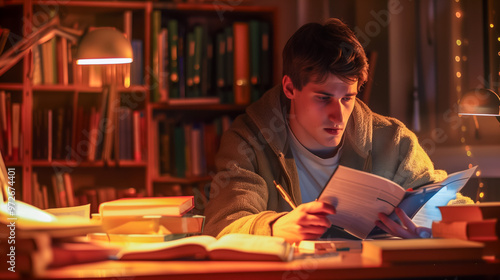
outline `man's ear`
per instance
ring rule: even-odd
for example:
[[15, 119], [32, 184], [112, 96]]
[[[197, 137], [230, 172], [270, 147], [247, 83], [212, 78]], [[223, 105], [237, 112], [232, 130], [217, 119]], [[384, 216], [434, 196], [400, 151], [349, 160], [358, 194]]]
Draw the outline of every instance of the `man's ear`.
[[295, 94], [294, 87], [292, 81], [290, 77], [286, 75], [284, 75], [282, 79], [282, 87], [285, 94], [289, 99], [293, 99], [295, 98]]

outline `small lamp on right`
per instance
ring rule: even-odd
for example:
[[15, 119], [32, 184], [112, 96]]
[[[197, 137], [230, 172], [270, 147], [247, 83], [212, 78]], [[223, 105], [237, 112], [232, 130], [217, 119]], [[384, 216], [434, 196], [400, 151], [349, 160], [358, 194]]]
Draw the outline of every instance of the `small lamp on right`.
[[479, 88], [468, 91], [463, 95], [459, 101], [458, 108], [458, 114], [461, 115], [489, 116], [495, 116], [500, 123], [500, 99], [498, 95], [493, 91], [488, 89], [483, 88]]

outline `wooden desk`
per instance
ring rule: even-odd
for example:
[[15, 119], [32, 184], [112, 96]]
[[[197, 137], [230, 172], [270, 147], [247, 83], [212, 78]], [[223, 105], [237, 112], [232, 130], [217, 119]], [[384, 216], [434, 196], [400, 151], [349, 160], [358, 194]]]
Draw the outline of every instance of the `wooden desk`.
[[340, 257], [307, 258], [286, 263], [277, 262], [205, 261], [108, 261], [75, 265], [49, 270], [36, 279], [71, 279], [75, 278], [96, 279], [176, 279], [235, 279], [239, 280], [252, 279], [263, 280], [267, 279], [296, 280], [322, 279], [363, 279], [410, 278], [464, 276], [476, 276], [488, 279], [500, 279], [500, 260], [487, 260], [483, 262], [447, 263], [419, 263], [395, 265], [377, 265], [374, 261], [364, 258], [358, 253], [341, 253]]

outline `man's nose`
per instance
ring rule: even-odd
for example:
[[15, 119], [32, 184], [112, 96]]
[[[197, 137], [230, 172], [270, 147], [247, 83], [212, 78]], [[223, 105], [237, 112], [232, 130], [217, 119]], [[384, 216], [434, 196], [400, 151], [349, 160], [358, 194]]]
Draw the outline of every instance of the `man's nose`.
[[335, 100], [333, 103], [332, 101], [328, 107], [328, 112], [329, 120], [336, 124], [341, 124], [343, 120], [343, 113], [342, 115], [343, 108], [341, 104], [340, 100]]

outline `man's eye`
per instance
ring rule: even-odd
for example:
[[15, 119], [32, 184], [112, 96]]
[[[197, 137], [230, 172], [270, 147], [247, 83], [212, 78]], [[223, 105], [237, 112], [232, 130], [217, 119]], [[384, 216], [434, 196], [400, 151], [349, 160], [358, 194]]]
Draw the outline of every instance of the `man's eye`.
[[343, 97], [342, 100], [345, 101], [349, 101], [354, 99], [354, 97]]
[[317, 96], [317, 99], [320, 101], [325, 102], [330, 100], [331, 98], [328, 96]]

